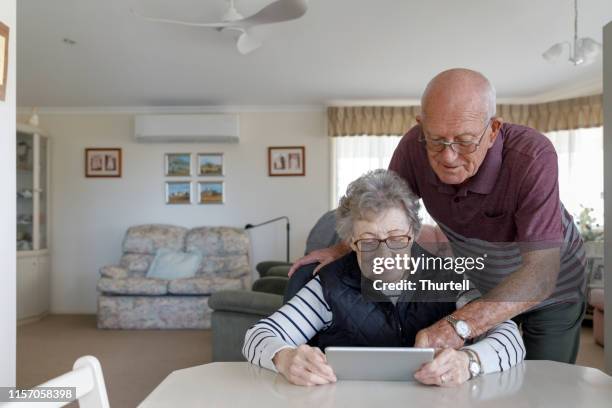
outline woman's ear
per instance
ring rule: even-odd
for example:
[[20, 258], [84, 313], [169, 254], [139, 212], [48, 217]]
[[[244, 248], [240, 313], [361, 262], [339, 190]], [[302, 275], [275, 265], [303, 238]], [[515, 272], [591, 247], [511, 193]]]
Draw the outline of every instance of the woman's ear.
[[352, 249], [352, 250], [356, 252], [357, 250], [357, 248], [352, 237], [343, 241]]

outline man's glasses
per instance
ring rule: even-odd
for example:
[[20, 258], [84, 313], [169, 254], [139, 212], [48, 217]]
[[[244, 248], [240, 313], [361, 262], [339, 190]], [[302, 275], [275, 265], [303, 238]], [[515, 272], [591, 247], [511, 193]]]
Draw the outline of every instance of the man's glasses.
[[385, 239], [369, 238], [361, 239], [354, 241], [354, 244], [360, 252], [369, 252], [376, 251], [379, 247], [383, 241], [389, 249], [394, 250], [404, 249], [404, 248], [408, 247], [413, 237], [406, 235], [401, 235], [399, 236], [391, 236]]
[[425, 143], [427, 150], [437, 153], [442, 152], [446, 147], [450, 147], [455, 153], [462, 154], [470, 154], [475, 152], [479, 146], [491, 122], [491, 119], [489, 119], [478, 141], [479, 142], [469, 141], [461, 141], [449, 142], [442, 139], [431, 139], [425, 136], [423, 136], [418, 140]]

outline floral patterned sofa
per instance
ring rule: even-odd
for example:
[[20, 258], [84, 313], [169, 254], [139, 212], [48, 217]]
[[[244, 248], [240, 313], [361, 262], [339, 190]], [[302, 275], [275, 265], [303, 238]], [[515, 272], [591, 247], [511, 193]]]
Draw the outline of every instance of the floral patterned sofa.
[[[210, 327], [211, 310], [207, 303], [212, 293], [222, 290], [245, 289], [251, 287], [251, 273], [249, 259], [250, 245], [248, 235], [241, 229], [225, 227], [201, 227], [190, 229], [177, 226], [152, 224], [129, 227], [122, 244], [123, 253], [118, 264], [101, 268], [97, 286], [99, 294], [98, 300], [97, 321], [98, 328], [109, 329], [205, 329]], [[162, 248], [178, 251], [199, 251], [203, 259], [194, 278], [167, 280], [147, 278], [146, 274], [157, 250]]]

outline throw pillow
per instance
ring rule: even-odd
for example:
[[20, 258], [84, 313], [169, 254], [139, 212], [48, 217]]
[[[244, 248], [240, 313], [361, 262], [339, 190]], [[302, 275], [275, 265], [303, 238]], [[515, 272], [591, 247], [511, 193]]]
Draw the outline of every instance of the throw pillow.
[[169, 250], [171, 249], [160, 248], [157, 252], [153, 261], [147, 273], [147, 278], [152, 278], [168, 280], [188, 278], [194, 277], [202, 261], [202, 257], [200, 253], [194, 252], [184, 252]]

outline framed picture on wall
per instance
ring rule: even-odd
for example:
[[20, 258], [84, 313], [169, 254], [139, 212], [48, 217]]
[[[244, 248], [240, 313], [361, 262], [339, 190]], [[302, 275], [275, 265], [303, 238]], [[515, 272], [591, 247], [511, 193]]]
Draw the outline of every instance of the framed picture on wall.
[[305, 176], [305, 146], [291, 146], [289, 147], [268, 147], [268, 164], [269, 176]]
[[7, 75], [8, 71], [9, 31], [9, 27], [4, 24], [0, 22], [0, 100], [3, 101], [5, 100], [6, 92]]
[[191, 176], [191, 153], [166, 153], [165, 156], [165, 177], [187, 177]]
[[198, 182], [198, 196], [199, 204], [224, 204], [224, 196], [223, 181], [211, 181], [209, 182]]
[[588, 284], [589, 288], [604, 288], [604, 273], [605, 271], [604, 266], [604, 262], [603, 258], [591, 258], [587, 260]]
[[165, 186], [166, 204], [191, 204], [191, 182], [187, 181], [177, 181], [175, 182], [166, 182]]
[[224, 176], [223, 161], [223, 153], [200, 153], [197, 155], [198, 171], [198, 176]]
[[120, 148], [85, 148], [85, 176], [89, 178], [93, 178], [97, 177], [104, 178], [122, 177], [122, 152]]

